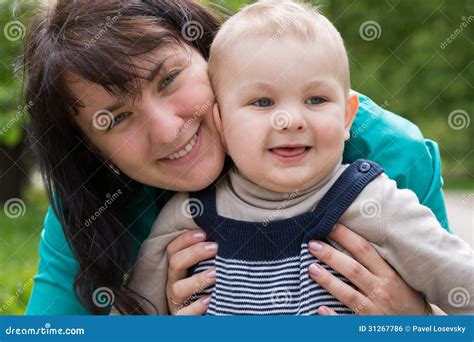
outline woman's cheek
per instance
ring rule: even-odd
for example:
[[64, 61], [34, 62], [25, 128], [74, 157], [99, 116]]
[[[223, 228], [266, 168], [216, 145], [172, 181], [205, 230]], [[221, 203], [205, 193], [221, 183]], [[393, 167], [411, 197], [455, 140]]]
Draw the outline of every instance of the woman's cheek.
[[185, 86], [180, 88], [177, 98], [179, 103], [186, 109], [186, 111], [192, 112], [197, 111], [205, 112], [207, 107], [211, 107], [214, 102], [214, 97], [210, 83], [203, 80], [197, 80], [193, 81], [188, 80]]
[[153, 158], [150, 154], [146, 159], [146, 151], [152, 151], [146, 146], [145, 137], [140, 137], [136, 134], [132, 134], [117, 141], [109, 143], [105, 148], [108, 153], [109, 157], [116, 166], [120, 169], [133, 171], [133, 170], [143, 166]]

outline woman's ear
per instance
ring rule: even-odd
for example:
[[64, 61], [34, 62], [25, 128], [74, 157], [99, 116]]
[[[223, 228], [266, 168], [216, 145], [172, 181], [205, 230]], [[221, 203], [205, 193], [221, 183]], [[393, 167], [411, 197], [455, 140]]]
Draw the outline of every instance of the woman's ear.
[[225, 141], [224, 134], [223, 126], [219, 108], [218, 103], [216, 102], [213, 107], [213, 117], [215, 126], [218, 132], [220, 137], [221, 143], [225, 152], [227, 152], [227, 146]]
[[357, 113], [359, 105], [359, 101], [358, 94], [351, 90], [350, 89], [348, 97], [346, 101], [345, 118], [345, 130], [344, 139], [347, 141], [350, 137], [350, 129]]

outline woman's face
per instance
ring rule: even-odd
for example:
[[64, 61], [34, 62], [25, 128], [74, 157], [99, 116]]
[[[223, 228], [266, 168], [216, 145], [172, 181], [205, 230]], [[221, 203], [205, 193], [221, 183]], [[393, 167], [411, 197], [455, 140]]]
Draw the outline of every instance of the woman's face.
[[98, 150], [105, 160], [109, 160], [124, 173], [136, 181], [153, 186], [178, 191], [192, 191], [204, 188], [213, 182], [222, 170], [225, 155], [212, 119], [212, 110], [214, 103], [214, 97], [207, 74], [207, 63], [197, 50], [189, 47], [184, 48], [173, 45], [169, 45], [156, 50], [137, 64], [143, 75], [141, 82], [141, 95], [135, 98], [121, 100], [107, 92], [103, 87], [83, 80], [70, 73], [65, 77], [73, 94], [83, 105], [79, 110], [79, 115], [75, 116], [75, 121], [90, 141], [93, 149]]

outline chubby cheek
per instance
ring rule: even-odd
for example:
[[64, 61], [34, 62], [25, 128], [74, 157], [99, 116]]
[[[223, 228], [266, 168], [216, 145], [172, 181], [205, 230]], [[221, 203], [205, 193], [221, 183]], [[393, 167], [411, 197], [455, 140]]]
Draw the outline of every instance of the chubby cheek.
[[325, 120], [318, 122], [318, 124], [314, 126], [315, 147], [320, 151], [324, 150], [329, 153], [339, 153], [343, 149], [344, 143], [344, 124], [342, 121], [335, 118], [329, 118]]
[[252, 159], [259, 155], [263, 149], [264, 136], [265, 134], [264, 129], [257, 120], [250, 120], [244, 116], [236, 115], [232, 115], [232, 118], [224, 118], [223, 122], [224, 138], [228, 149], [228, 153], [234, 161], [240, 160], [242, 161]]

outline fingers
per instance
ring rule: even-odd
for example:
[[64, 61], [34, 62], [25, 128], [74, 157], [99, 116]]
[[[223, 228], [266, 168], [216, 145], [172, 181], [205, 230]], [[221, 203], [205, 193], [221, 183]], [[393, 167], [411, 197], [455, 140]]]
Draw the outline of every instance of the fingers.
[[335, 227], [329, 235], [331, 239], [341, 245], [345, 249], [360, 263], [376, 276], [388, 275], [393, 270], [378, 253], [375, 249], [366, 239], [339, 223], [337, 223]]
[[171, 284], [168, 291], [168, 295], [170, 299], [169, 302], [173, 304], [173, 306], [182, 306], [186, 301], [207, 288], [215, 284], [216, 280], [216, 269], [213, 267], [187, 278], [174, 282], [176, 283]]
[[198, 242], [204, 241], [206, 239], [206, 235], [204, 231], [199, 229], [194, 229], [196, 230], [191, 230], [184, 233], [180, 235], [167, 245], [167, 252], [168, 256], [174, 254], [179, 251], [184, 249]]
[[330, 308], [325, 306], [322, 306], [317, 309], [317, 314], [320, 315], [325, 316], [329, 316], [333, 315], [334, 316], [338, 315], [335, 311]]
[[217, 251], [217, 244], [214, 242], [199, 242], [184, 249], [168, 255], [169, 260], [169, 264], [168, 275], [169, 282], [174, 282], [182, 279], [187, 276], [187, 270], [192, 266], [197, 264], [201, 261], [206, 260], [212, 258], [216, 255]]
[[324, 268], [317, 264], [311, 264], [309, 267], [309, 274], [311, 278], [323, 287], [337, 299], [348, 307], [355, 311], [359, 307], [360, 303], [367, 302], [367, 298], [347, 284], [342, 281], [336, 277]]
[[175, 315], [204, 315], [207, 311], [210, 300], [210, 296], [206, 296], [194, 302], [188, 306], [183, 307], [176, 311]]
[[309, 250], [311, 254], [344, 276], [348, 279], [366, 294], [371, 292], [378, 279], [362, 265], [351, 257], [337, 250], [331, 246], [321, 241], [310, 241], [309, 246]]

